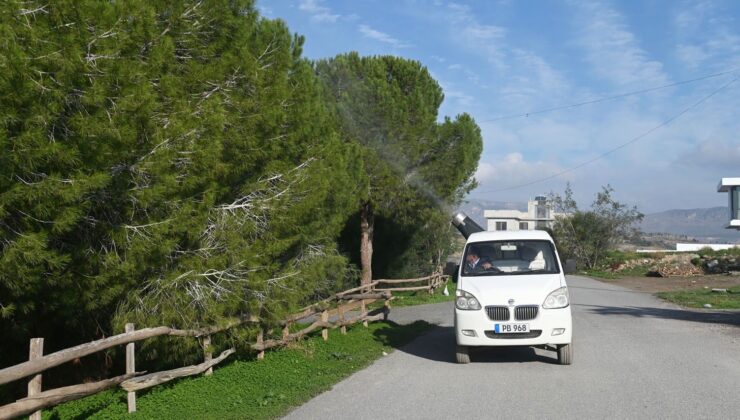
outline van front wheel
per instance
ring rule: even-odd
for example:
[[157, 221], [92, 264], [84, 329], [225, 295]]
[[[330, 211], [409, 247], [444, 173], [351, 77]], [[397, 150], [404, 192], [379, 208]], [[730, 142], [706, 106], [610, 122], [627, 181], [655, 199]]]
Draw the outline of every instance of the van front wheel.
[[456, 349], [456, 355], [457, 363], [460, 364], [466, 364], [470, 363], [470, 361], [469, 348], [466, 346], [462, 346], [458, 345]]
[[559, 365], [569, 365], [572, 363], [573, 353], [573, 347], [572, 343], [569, 344], [559, 345], [557, 350], [558, 360]]

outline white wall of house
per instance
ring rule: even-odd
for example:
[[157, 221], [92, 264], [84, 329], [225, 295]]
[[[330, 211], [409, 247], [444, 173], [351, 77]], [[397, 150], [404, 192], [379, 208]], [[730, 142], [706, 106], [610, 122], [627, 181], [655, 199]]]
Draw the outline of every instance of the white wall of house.
[[543, 227], [552, 227], [556, 217], [561, 214], [553, 212], [550, 204], [541, 195], [534, 200], [529, 200], [528, 205], [528, 209], [526, 212], [515, 210], [484, 210], [484, 216], [487, 220], [487, 230], [492, 231], [507, 230], [511, 231], [522, 230], [533, 230]]
[[717, 188], [717, 192], [727, 192], [728, 194], [729, 222], [727, 228], [740, 229], [740, 177], [736, 177], [732, 178], [722, 178]]
[[676, 243], [676, 251], [681, 252], [688, 252], [698, 251], [704, 248], [710, 248], [716, 251], [721, 250], [725, 250], [737, 247], [739, 245], [729, 244], [706, 244], [684, 243]]

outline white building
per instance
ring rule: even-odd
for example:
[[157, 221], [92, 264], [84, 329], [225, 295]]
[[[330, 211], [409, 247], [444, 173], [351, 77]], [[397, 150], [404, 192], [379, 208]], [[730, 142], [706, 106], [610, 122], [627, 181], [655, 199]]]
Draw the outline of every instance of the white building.
[[731, 228], [740, 230], [740, 177], [734, 177], [732, 178], [722, 178], [717, 189], [718, 192], [727, 192], [729, 200], [729, 211], [730, 209], [729, 222], [727, 228]]
[[533, 230], [538, 229], [551, 228], [555, 220], [555, 217], [561, 214], [552, 211], [552, 206], [545, 196], [538, 196], [533, 200], [528, 201], [528, 208], [526, 212], [515, 210], [484, 210], [484, 216], [487, 220], [487, 231], [520, 230]]

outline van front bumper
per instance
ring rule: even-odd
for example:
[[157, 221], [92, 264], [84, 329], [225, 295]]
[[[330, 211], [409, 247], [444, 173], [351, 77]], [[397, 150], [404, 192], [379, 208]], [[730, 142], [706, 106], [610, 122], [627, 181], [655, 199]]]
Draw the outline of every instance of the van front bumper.
[[[558, 309], [544, 309], [540, 307], [536, 318], [524, 321], [519, 321], [512, 319], [508, 321], [493, 321], [488, 318], [485, 310], [461, 310], [455, 309], [455, 331], [457, 344], [463, 346], [526, 346], [550, 344], [555, 345], [572, 343], [572, 320], [570, 307]], [[509, 334], [495, 333], [495, 324], [528, 324], [530, 332]], [[563, 330], [561, 334], [557, 334], [559, 330]]]

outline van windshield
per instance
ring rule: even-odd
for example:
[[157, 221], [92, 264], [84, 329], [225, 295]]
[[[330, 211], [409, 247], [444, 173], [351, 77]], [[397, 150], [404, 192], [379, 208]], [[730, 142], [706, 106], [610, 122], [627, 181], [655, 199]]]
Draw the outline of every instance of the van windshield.
[[560, 269], [557, 261], [552, 243], [545, 240], [523, 240], [521, 241], [499, 241], [475, 242], [467, 245], [463, 264], [462, 275], [467, 276], [523, 275], [530, 274], [540, 274], [559, 273]]

